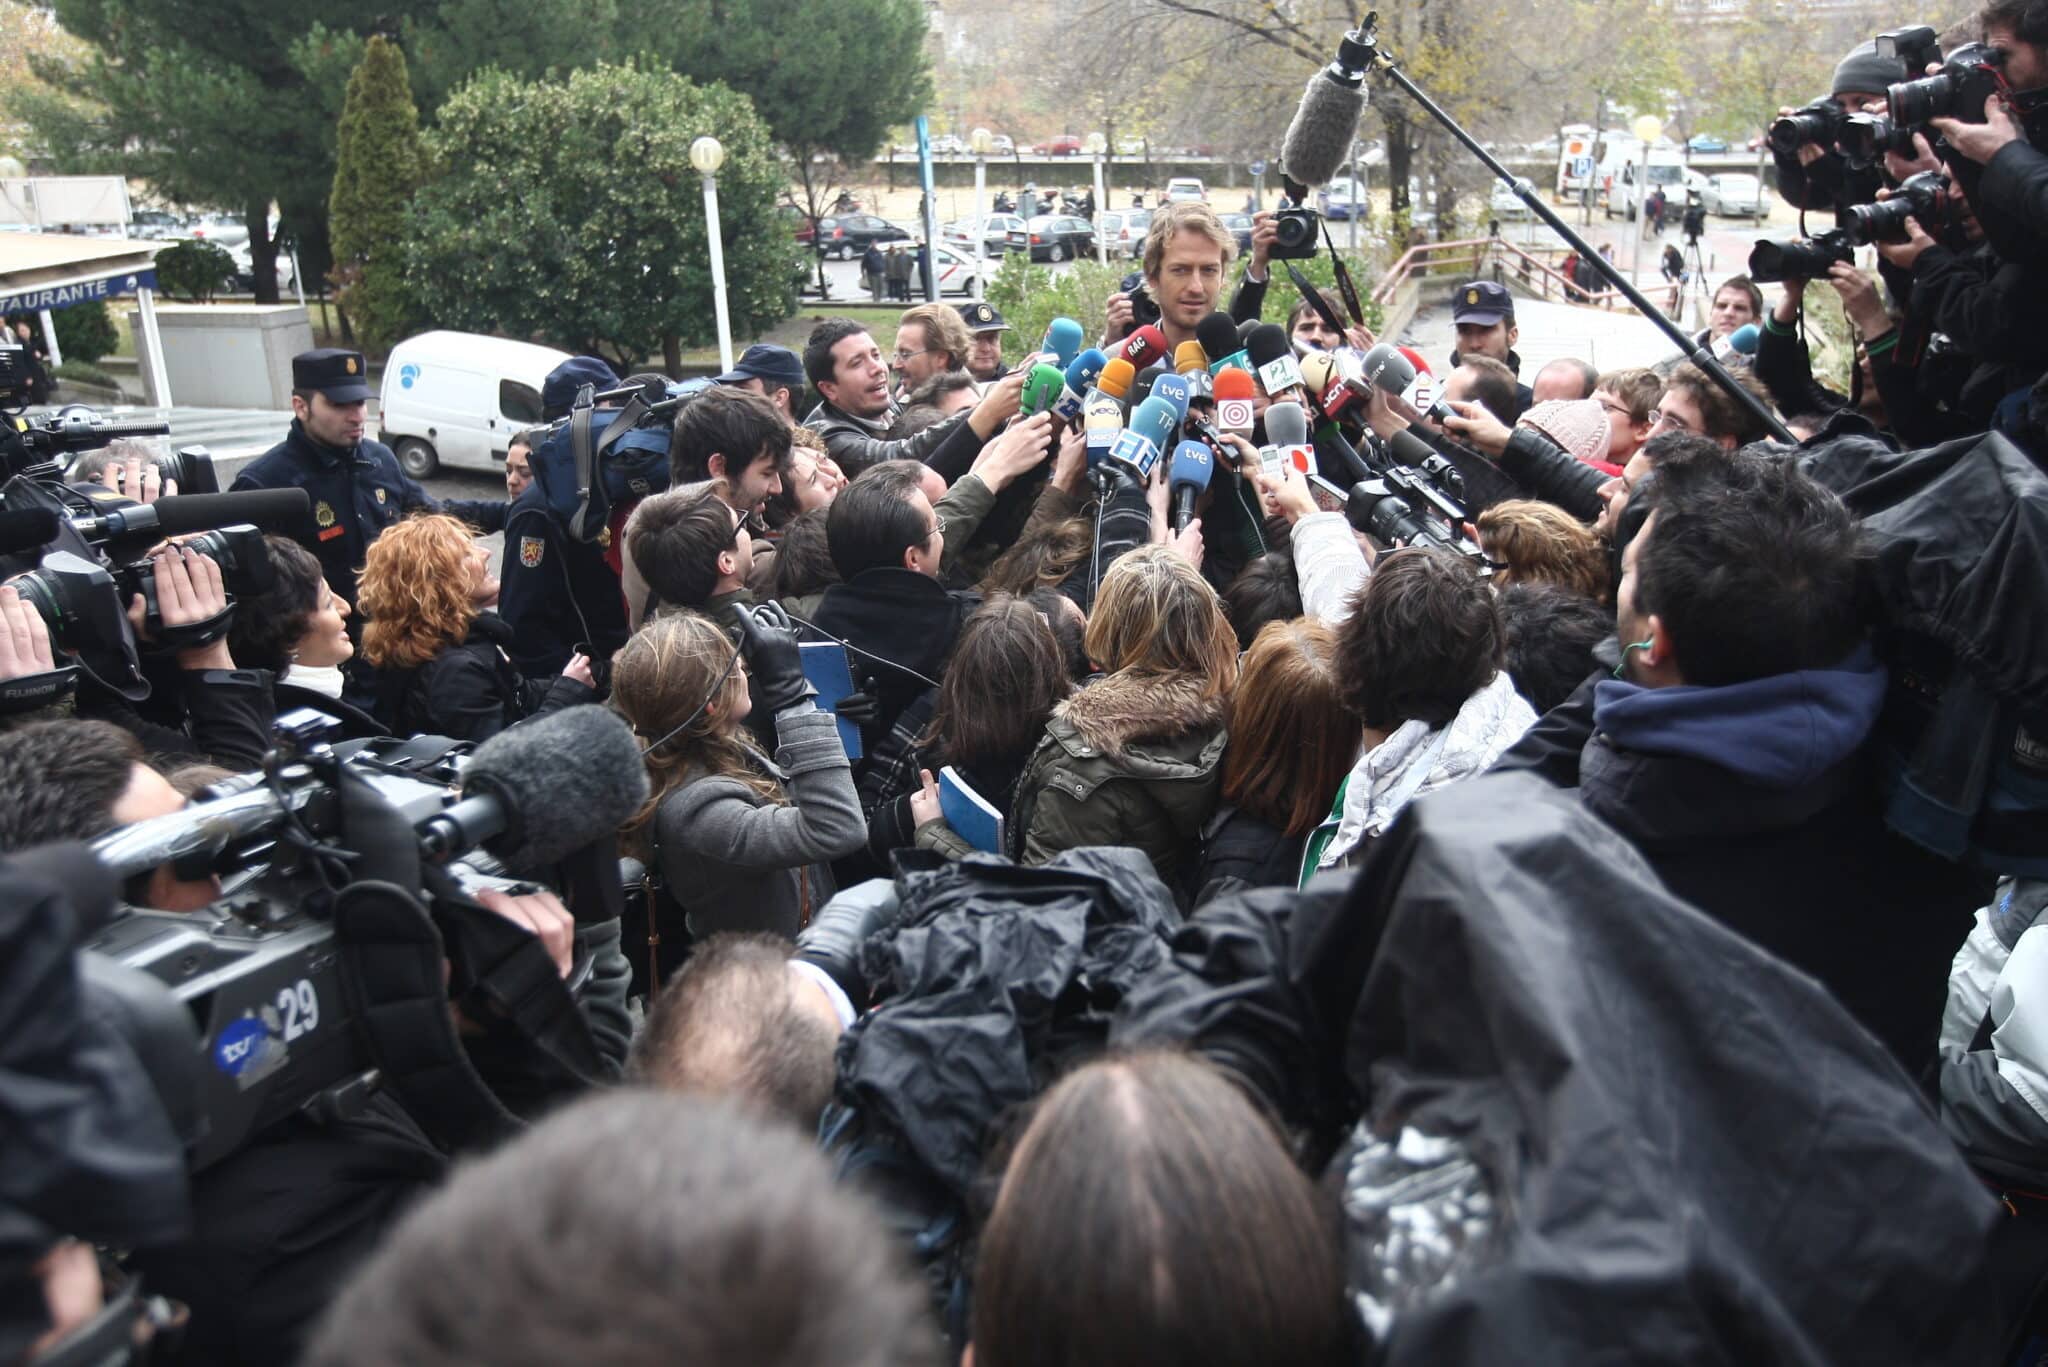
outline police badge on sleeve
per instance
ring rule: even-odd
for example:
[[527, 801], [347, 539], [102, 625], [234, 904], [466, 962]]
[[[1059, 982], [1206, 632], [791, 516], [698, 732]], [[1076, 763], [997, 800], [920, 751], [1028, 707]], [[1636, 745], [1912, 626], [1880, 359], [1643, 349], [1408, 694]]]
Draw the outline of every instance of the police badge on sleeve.
[[537, 568], [542, 564], [545, 548], [545, 539], [538, 536], [524, 536], [520, 539], [519, 550], [519, 561], [522, 566], [529, 569]]

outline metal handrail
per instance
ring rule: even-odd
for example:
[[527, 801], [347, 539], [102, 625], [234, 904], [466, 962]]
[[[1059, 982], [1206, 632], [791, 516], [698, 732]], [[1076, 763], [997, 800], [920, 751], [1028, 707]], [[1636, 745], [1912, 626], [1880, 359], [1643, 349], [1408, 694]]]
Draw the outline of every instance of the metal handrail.
[[1510, 268], [1525, 285], [1534, 285], [1542, 299], [1560, 298], [1575, 305], [1606, 307], [1619, 300], [1622, 307], [1634, 310], [1619, 290], [1587, 291], [1567, 279], [1555, 266], [1517, 244], [1493, 237], [1418, 244], [1406, 250], [1383, 276], [1371, 296], [1384, 307], [1413, 274], [1427, 273], [1426, 268], [1469, 254], [1471, 274], [1480, 275], [1489, 264], [1497, 264], [1504, 255]]

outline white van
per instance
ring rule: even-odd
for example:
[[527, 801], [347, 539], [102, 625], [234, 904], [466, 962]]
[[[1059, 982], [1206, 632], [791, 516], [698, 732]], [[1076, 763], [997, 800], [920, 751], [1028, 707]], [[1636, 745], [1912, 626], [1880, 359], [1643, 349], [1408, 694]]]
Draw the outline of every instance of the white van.
[[[1630, 220], [1636, 219], [1643, 196], [1660, 186], [1664, 189], [1667, 201], [1677, 210], [1683, 209], [1688, 172], [1682, 152], [1674, 147], [1654, 145], [1649, 149], [1646, 166], [1641, 140], [1610, 135], [1604, 143], [1600, 170], [1604, 194], [1603, 208], [1606, 216], [1612, 218], [1618, 213]], [[1639, 175], [1646, 179], [1649, 190], [1635, 184]]]
[[383, 370], [377, 438], [392, 448], [405, 472], [418, 480], [443, 468], [501, 471], [512, 435], [541, 421], [541, 389], [547, 374], [571, 356], [550, 347], [485, 335], [432, 330], [394, 346]]

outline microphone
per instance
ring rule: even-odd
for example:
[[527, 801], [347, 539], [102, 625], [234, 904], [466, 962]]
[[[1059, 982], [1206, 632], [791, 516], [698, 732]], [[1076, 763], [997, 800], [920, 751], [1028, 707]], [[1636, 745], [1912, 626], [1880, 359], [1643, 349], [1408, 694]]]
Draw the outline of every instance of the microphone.
[[229, 493], [180, 495], [158, 499], [155, 503], [112, 510], [101, 515], [73, 520], [74, 529], [91, 541], [146, 535], [164, 537], [208, 530], [227, 525], [252, 524], [264, 530], [296, 535], [310, 520], [310, 499], [303, 488], [253, 490]]
[[1174, 405], [1180, 421], [1185, 422], [1192, 391], [1189, 377], [1182, 375], [1163, 375], [1156, 379], [1151, 390], [1151, 397], [1166, 399]]
[[1169, 400], [1155, 396], [1146, 399], [1133, 410], [1129, 425], [1115, 439], [1108, 457], [1122, 465], [1142, 483], [1149, 479], [1167, 445], [1172, 442], [1180, 427], [1180, 417]]
[[1167, 356], [1168, 348], [1164, 335], [1157, 326], [1147, 325], [1137, 329], [1126, 338], [1118, 354], [1121, 358], [1130, 362], [1134, 369], [1142, 369]]
[[1040, 363], [1033, 367], [1023, 387], [1020, 404], [1020, 415], [1028, 417], [1051, 408], [1060, 398], [1065, 381], [1062, 371], [1050, 364]]
[[615, 833], [647, 800], [650, 790], [645, 764], [630, 726], [607, 707], [579, 705], [512, 727], [478, 746], [463, 773], [462, 799], [419, 825], [422, 855], [440, 863], [480, 843], [515, 872], [539, 871], [599, 839]]
[[1229, 358], [1243, 349], [1235, 323], [1227, 312], [1215, 311], [1204, 317], [1196, 328], [1196, 338], [1208, 359], [1212, 375], [1229, 363]]
[[1170, 480], [1174, 505], [1173, 520], [1176, 535], [1185, 532], [1193, 518], [1195, 501], [1208, 486], [1213, 472], [1213, 459], [1208, 447], [1199, 441], [1184, 440], [1174, 449], [1170, 470]]
[[1252, 331], [1246, 347], [1261, 387], [1269, 397], [1302, 385], [1302, 374], [1283, 329], [1277, 325], [1262, 322]]
[[1291, 464], [1305, 476], [1315, 467], [1314, 454], [1309, 438], [1306, 412], [1300, 404], [1292, 401], [1270, 403], [1265, 414], [1265, 428], [1269, 444], [1261, 450], [1262, 464], [1269, 476], [1279, 476], [1283, 464]]
[[57, 537], [60, 520], [55, 512], [46, 508], [22, 508], [0, 511], [0, 555], [13, 555], [43, 548]]
[[1133, 383], [1129, 401], [1134, 406], [1142, 402], [1151, 395], [1154, 386], [1159, 379], [1166, 374], [1163, 364], [1153, 364], [1138, 371]]
[[1063, 390], [1053, 408], [1055, 416], [1069, 425], [1079, 419], [1082, 414], [1085, 396], [1106, 363], [1105, 355], [1099, 348], [1090, 348], [1076, 355], [1066, 368]]
[[1363, 81], [1373, 59], [1373, 49], [1362, 40], [1360, 30], [1346, 32], [1334, 61], [1311, 78], [1281, 144], [1281, 161], [1285, 178], [1302, 186], [1324, 185], [1340, 172], [1349, 157], [1366, 99]]
[[1130, 390], [1135, 380], [1135, 367], [1128, 361], [1120, 357], [1113, 357], [1106, 362], [1095, 380], [1095, 390], [1108, 395], [1117, 400], [1120, 404], [1127, 403]]
[[1756, 324], [1746, 324], [1736, 330], [1727, 337], [1728, 348], [1734, 352], [1748, 356], [1755, 355], [1759, 347], [1761, 334]]
[[1063, 370], [1073, 361], [1081, 348], [1084, 333], [1079, 323], [1072, 319], [1064, 317], [1054, 317], [1049, 325], [1037, 352], [1057, 356], [1057, 366]]
[[1233, 366], [1216, 373], [1213, 384], [1217, 413], [1217, 425], [1220, 430], [1249, 439], [1254, 429], [1256, 418], [1254, 399], [1255, 383], [1248, 369]]
[[1312, 401], [1327, 419], [1335, 420], [1356, 401], [1357, 396], [1338, 371], [1334, 358], [1326, 353], [1315, 353], [1301, 358], [1300, 364], [1306, 389]]
[[1208, 356], [1205, 349], [1199, 341], [1182, 342], [1174, 351], [1174, 367], [1177, 374], [1184, 376], [1199, 372], [1206, 372], [1209, 362]]
[[[1124, 408], [1118, 397], [1099, 384], [1086, 395], [1082, 422], [1088, 465], [1091, 471], [1108, 457], [1116, 440], [1124, 429]], [[1129, 366], [1126, 362], [1114, 359], [1108, 366]]]
[[1383, 342], [1367, 353], [1364, 364], [1365, 378], [1384, 392], [1398, 396], [1411, 407], [1439, 421], [1458, 415], [1436, 397], [1433, 378], [1418, 370], [1400, 350]]

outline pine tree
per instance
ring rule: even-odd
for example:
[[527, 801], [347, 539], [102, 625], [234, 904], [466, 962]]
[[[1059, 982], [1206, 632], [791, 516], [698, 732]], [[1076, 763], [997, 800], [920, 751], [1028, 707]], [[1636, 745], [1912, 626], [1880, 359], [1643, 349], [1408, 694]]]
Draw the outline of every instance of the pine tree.
[[362, 60], [351, 77], [337, 133], [336, 171], [329, 206], [329, 220], [340, 305], [347, 311], [360, 346], [381, 351], [404, 336], [412, 317], [404, 282], [403, 248], [407, 207], [422, 178], [422, 162], [417, 113], [411, 91], [405, 56], [396, 43], [379, 34], [368, 41]]

